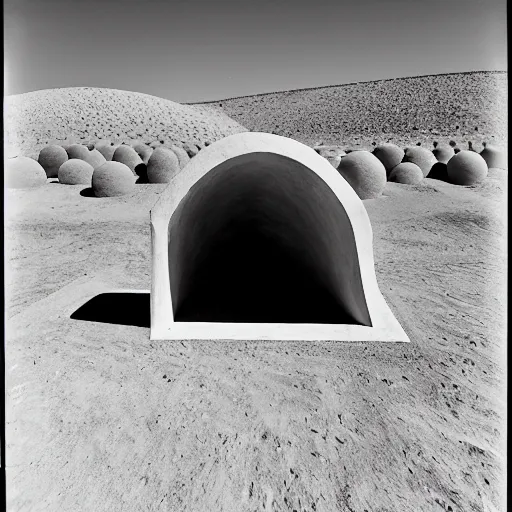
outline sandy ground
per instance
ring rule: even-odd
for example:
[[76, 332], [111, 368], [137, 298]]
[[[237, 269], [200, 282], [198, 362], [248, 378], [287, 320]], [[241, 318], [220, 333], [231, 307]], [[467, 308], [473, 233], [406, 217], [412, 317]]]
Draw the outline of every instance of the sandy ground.
[[8, 191], [5, 233], [7, 290], [6, 409], [8, 511], [348, 511], [352, 512], [439, 511], [504, 511], [505, 384], [506, 172], [493, 171], [483, 185], [465, 188], [427, 179], [418, 187], [389, 183], [382, 198], [364, 201], [372, 222], [377, 277], [381, 291], [411, 339], [409, 344], [306, 342], [149, 342], [149, 328], [70, 319], [68, 299], [79, 284], [95, 281], [141, 291], [150, 287], [150, 236], [148, 212], [165, 186], [139, 185], [131, 197], [100, 199], [80, 196], [82, 188], [51, 183], [36, 191]]

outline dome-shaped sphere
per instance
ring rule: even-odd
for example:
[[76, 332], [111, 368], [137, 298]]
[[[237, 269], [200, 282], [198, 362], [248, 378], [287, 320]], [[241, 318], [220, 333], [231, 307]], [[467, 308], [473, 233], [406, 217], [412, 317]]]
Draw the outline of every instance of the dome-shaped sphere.
[[190, 160], [190, 157], [189, 157], [187, 152], [181, 147], [176, 145], [172, 145], [171, 148], [173, 152], [177, 155], [179, 161], [180, 169], [182, 169], [187, 165]]
[[445, 144], [440, 144], [435, 147], [432, 151], [432, 153], [435, 157], [437, 161], [443, 163], [447, 164], [448, 162], [455, 154], [454, 148], [452, 146]]
[[191, 158], [192, 158], [198, 154], [199, 150], [199, 147], [198, 149], [197, 145], [190, 143], [185, 143], [183, 146], [184, 149], [187, 153], [190, 159]]
[[4, 166], [4, 180], [6, 188], [12, 188], [19, 189], [40, 187], [46, 183], [47, 177], [45, 170], [43, 168], [38, 162], [31, 158], [22, 156], [18, 156], [18, 157], [6, 160]]
[[373, 155], [379, 159], [384, 166], [388, 174], [389, 174], [392, 169], [402, 162], [405, 153], [403, 149], [396, 145], [391, 143], [385, 143], [376, 146], [373, 151]]
[[343, 177], [352, 187], [361, 199], [370, 199], [380, 196], [387, 182], [386, 171], [379, 159], [367, 151], [354, 151], [341, 159], [338, 170]]
[[131, 146], [125, 145], [120, 145], [115, 151], [112, 160], [113, 161], [122, 163], [128, 167], [129, 167], [132, 172], [135, 173], [135, 169], [138, 165], [143, 164], [142, 160], [135, 150]]
[[437, 163], [437, 159], [431, 151], [425, 148], [418, 146], [406, 148], [404, 157], [403, 162], [411, 162], [416, 164], [422, 171], [425, 178], [430, 171], [433, 166]]
[[337, 169], [341, 161], [342, 156], [333, 156], [335, 157], [330, 156], [328, 157], [323, 157], [336, 169]]
[[91, 185], [91, 182], [94, 169], [92, 165], [83, 160], [77, 159], [69, 159], [60, 166], [58, 173], [59, 183], [71, 185]]
[[179, 161], [177, 155], [169, 149], [163, 148], [156, 148], [153, 152], [148, 162], [147, 171], [148, 183], [167, 183], [171, 181], [173, 177], [177, 175], [180, 169]]
[[93, 168], [93, 169], [98, 167], [106, 162], [106, 159], [100, 151], [96, 149], [94, 149], [90, 151], [85, 161], [90, 164]]
[[508, 169], [507, 156], [505, 152], [494, 146], [490, 145], [486, 145], [484, 149], [479, 153], [483, 157], [487, 164], [488, 168], [493, 168]]
[[86, 160], [87, 159], [89, 154], [89, 150], [85, 145], [77, 144], [72, 144], [66, 148], [67, 153], [69, 159], [77, 159]]
[[123, 163], [110, 161], [105, 163], [94, 170], [92, 177], [92, 189], [96, 197], [111, 197], [124, 195], [133, 191], [136, 179], [131, 169]]
[[118, 146], [113, 143], [114, 142], [109, 141], [101, 140], [103, 141], [98, 141], [95, 145], [95, 149], [101, 153], [105, 159], [107, 161], [111, 161], [113, 157], [114, 153]]
[[403, 184], [407, 184], [414, 185], [419, 183], [424, 179], [423, 173], [419, 167], [415, 164], [411, 162], [403, 162], [394, 167], [391, 171], [389, 177], [389, 181]]
[[144, 164], [147, 164], [151, 155], [153, 151], [153, 148], [152, 148], [147, 145], [143, 143], [136, 143], [132, 145], [133, 148], [139, 156]]
[[60, 166], [66, 161], [68, 160], [68, 155], [65, 149], [60, 146], [54, 145], [50, 145], [45, 147], [41, 150], [39, 154], [38, 161], [45, 171], [48, 178], [52, 178], [57, 177]]
[[488, 173], [488, 169], [487, 164], [481, 155], [475, 152], [464, 150], [462, 150], [451, 159], [450, 160], [447, 165], [447, 172], [450, 182], [459, 185], [472, 185], [482, 181], [485, 179]]
[[341, 160], [341, 157], [345, 156], [346, 154], [341, 147], [337, 146], [331, 146], [324, 145], [320, 146], [313, 147], [318, 154], [326, 159], [330, 162], [333, 167], [337, 169]]

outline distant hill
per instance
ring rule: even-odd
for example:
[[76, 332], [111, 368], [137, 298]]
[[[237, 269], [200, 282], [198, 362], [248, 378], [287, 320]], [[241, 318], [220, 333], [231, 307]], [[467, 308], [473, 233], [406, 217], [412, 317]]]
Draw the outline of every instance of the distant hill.
[[36, 157], [43, 146], [54, 143], [60, 144], [73, 142], [86, 143], [102, 139], [108, 139], [116, 143], [139, 140], [145, 142], [162, 141], [166, 143], [189, 143], [202, 145], [213, 142], [230, 134], [247, 131], [243, 126], [228, 117], [224, 112], [176, 103], [168, 100], [140, 93], [103, 88], [77, 87], [44, 90], [4, 97], [4, 129], [9, 153]]
[[469, 72], [376, 81], [248, 96], [203, 103], [213, 111], [221, 111], [252, 131], [268, 132], [290, 137], [310, 145], [320, 141], [352, 147], [371, 147], [373, 142], [392, 141], [402, 145], [420, 142], [425, 146], [435, 140], [444, 141], [454, 140], [465, 147], [470, 140], [477, 145], [487, 140], [502, 144], [507, 143], [507, 72]]

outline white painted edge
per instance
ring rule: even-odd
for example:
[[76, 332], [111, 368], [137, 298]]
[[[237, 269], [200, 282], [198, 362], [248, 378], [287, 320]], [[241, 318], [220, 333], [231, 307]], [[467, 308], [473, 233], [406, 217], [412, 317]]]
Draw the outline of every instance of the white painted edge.
[[405, 342], [409, 341], [406, 335], [401, 328], [396, 330], [354, 325], [334, 324], [288, 324], [276, 323], [272, 324], [185, 322], [174, 322], [172, 328], [151, 328], [150, 340], [264, 340], [287, 341], [328, 341], [351, 342]]
[[[295, 140], [267, 133], [245, 132], [226, 137], [201, 150], [168, 185], [151, 211], [150, 216], [152, 244], [151, 322], [150, 340], [237, 339], [272, 339], [360, 341], [381, 341], [410, 342], [409, 338], [390, 309], [380, 291], [375, 274], [371, 223], [363, 203], [349, 184], [331, 164], [311, 148]], [[352, 226], [359, 262], [362, 284], [372, 327], [343, 324], [249, 324], [173, 322], [168, 260], [168, 225], [172, 214], [193, 185], [211, 170], [226, 160], [254, 152], [266, 152], [287, 157], [301, 163], [315, 173], [329, 186], [345, 209]]]

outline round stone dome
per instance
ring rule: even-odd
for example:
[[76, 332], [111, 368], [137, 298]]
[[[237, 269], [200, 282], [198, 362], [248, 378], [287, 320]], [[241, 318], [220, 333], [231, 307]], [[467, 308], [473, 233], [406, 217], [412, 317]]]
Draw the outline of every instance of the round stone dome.
[[68, 155], [66, 151], [63, 147], [56, 145], [48, 145], [41, 150], [39, 154], [38, 161], [45, 171], [48, 178], [52, 178], [57, 177], [60, 166], [66, 161], [68, 160]]
[[403, 184], [407, 184], [414, 185], [420, 183], [423, 179], [423, 173], [419, 167], [415, 164], [411, 162], [403, 162], [394, 167], [391, 171], [389, 177], [389, 181]]
[[173, 152], [177, 155], [179, 161], [180, 169], [183, 169], [187, 164], [190, 160], [190, 158], [187, 152], [181, 147], [176, 145], [172, 145], [171, 148]]
[[475, 152], [466, 150], [462, 150], [451, 158], [447, 165], [447, 172], [449, 181], [454, 184], [461, 185], [472, 185], [483, 181], [486, 177], [488, 173], [487, 163], [481, 155]]
[[153, 151], [153, 148], [143, 143], [139, 142], [132, 145], [133, 149], [134, 149], [141, 159], [143, 163], [147, 165], [149, 159]]
[[107, 162], [94, 170], [92, 177], [92, 189], [96, 197], [112, 197], [126, 195], [134, 190], [136, 178], [130, 168], [121, 162], [115, 162]]
[[394, 144], [390, 143], [385, 143], [376, 146], [372, 152], [374, 156], [378, 158], [384, 166], [388, 174], [389, 174], [392, 169], [402, 162], [404, 155], [404, 150], [398, 146]]
[[76, 144], [72, 144], [66, 147], [67, 154], [69, 159], [77, 159], [86, 160], [89, 154], [89, 150], [86, 145]]
[[479, 153], [483, 157], [487, 164], [488, 168], [495, 168], [508, 169], [507, 156], [505, 152], [496, 147], [492, 145], [486, 144], [485, 148]]
[[417, 165], [422, 170], [424, 178], [428, 175], [432, 167], [437, 163], [437, 159], [431, 151], [425, 148], [418, 146], [415, 146], [406, 148], [403, 161], [406, 162], [411, 162]]
[[4, 166], [4, 182], [6, 188], [20, 189], [33, 188], [39, 187], [45, 184], [47, 180], [47, 175], [43, 167], [38, 162], [31, 158], [22, 156], [18, 156], [18, 157], [6, 160]]
[[59, 183], [71, 185], [91, 185], [92, 177], [94, 169], [92, 165], [83, 160], [77, 159], [69, 159], [60, 166], [58, 173]]
[[447, 164], [448, 162], [455, 154], [454, 148], [447, 144], [440, 144], [435, 147], [432, 151], [432, 153], [439, 162]]
[[369, 199], [377, 197], [381, 195], [387, 182], [386, 171], [380, 160], [371, 153], [367, 151], [355, 151], [341, 158], [338, 170], [343, 177], [352, 187], [361, 199]]
[[179, 160], [176, 154], [169, 149], [163, 148], [156, 148], [153, 152], [148, 162], [147, 171], [148, 183], [168, 183], [180, 170]]
[[106, 140], [99, 140], [95, 145], [95, 149], [99, 151], [102, 154], [106, 161], [111, 161], [115, 151], [119, 145], [115, 145], [113, 142]]
[[129, 167], [132, 172], [135, 173], [135, 168], [144, 162], [142, 160], [133, 147], [126, 145], [118, 146], [113, 155], [112, 161], [122, 163], [128, 167]]

